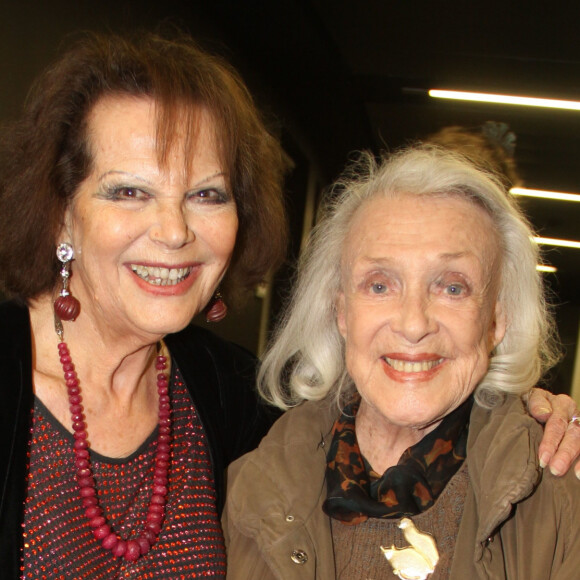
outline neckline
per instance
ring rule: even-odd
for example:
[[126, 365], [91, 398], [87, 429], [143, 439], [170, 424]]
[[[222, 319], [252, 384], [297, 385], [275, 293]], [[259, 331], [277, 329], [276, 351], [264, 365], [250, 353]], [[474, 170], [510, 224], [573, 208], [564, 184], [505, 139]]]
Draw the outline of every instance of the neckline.
[[[110, 465], [122, 465], [130, 462], [147, 450], [152, 443], [157, 438], [159, 425], [157, 424], [153, 430], [138, 447], [138, 448], [129, 455], [121, 458], [111, 457], [103, 455], [89, 448], [89, 454], [92, 460]], [[39, 397], [35, 393], [34, 398], [35, 414], [37, 409], [41, 416], [68, 442], [74, 444], [74, 437], [46, 406]], [[170, 378], [169, 392], [171, 397], [173, 380]]]

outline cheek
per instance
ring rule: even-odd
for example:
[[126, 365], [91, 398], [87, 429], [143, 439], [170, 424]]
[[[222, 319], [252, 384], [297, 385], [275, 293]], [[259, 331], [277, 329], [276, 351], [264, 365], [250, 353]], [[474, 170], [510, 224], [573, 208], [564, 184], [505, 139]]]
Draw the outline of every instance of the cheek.
[[454, 339], [455, 346], [458, 352], [457, 363], [457, 368], [461, 376], [461, 383], [472, 392], [486, 373], [489, 366], [489, 355], [487, 327], [482, 325], [482, 321], [473, 321], [470, 326], [467, 322], [464, 328], [455, 334]]
[[344, 322], [343, 330], [342, 334], [345, 339], [347, 353], [352, 353], [353, 359], [370, 357], [374, 351], [373, 346], [379, 344], [376, 339], [382, 328], [384, 328], [384, 321], [380, 314], [372, 309], [367, 308], [351, 303], [345, 307], [343, 316]]
[[487, 309], [474, 305], [468, 308], [449, 308], [451, 307], [440, 308], [437, 313], [437, 318], [441, 328], [450, 338], [455, 347], [458, 351], [467, 353], [472, 352], [477, 348], [487, 343], [489, 332], [490, 318]]
[[139, 237], [145, 226], [139, 218], [134, 215], [130, 216], [100, 212], [85, 212], [81, 211], [74, 223], [73, 230], [73, 241], [76, 253], [104, 254], [117, 251], [123, 248]]
[[237, 236], [238, 226], [238, 218], [235, 212], [227, 213], [212, 220], [208, 223], [205, 236], [208, 243], [214, 253], [222, 259], [229, 261], [233, 252]]

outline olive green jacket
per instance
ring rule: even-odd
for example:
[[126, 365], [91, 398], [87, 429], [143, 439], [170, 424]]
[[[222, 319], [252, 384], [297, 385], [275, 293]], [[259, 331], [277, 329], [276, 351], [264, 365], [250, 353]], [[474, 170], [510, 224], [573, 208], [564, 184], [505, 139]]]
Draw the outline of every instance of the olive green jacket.
[[[538, 468], [537, 451], [542, 432], [535, 421], [526, 415], [519, 399], [511, 397], [501, 406], [489, 412], [475, 405], [472, 411], [468, 444], [468, 466], [470, 481], [450, 575], [450, 579], [537, 580], [578, 580], [580, 575], [580, 484], [571, 472], [560, 479]], [[337, 412], [326, 402], [304, 404], [281, 417], [257, 449], [234, 462], [229, 468], [227, 501], [223, 521], [228, 557], [228, 580], [331, 580], [335, 578], [334, 557], [329, 519], [320, 509], [326, 494], [324, 477], [329, 434]]]

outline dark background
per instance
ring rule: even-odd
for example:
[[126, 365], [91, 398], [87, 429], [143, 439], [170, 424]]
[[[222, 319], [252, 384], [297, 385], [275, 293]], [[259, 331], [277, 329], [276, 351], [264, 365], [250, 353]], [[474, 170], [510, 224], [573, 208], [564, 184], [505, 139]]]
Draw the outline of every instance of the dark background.
[[[580, 193], [580, 113], [429, 100], [424, 91], [429, 88], [446, 88], [580, 100], [580, 4], [573, 2], [514, 2], [351, 0], [144, 1], [140, 2], [59, 0], [43, 1], [0, 0], [0, 123], [18, 114], [32, 78], [54, 58], [69, 34], [81, 29], [112, 30], [118, 32], [139, 26], [152, 28], [167, 20], [191, 32], [205, 47], [224, 55], [241, 71], [260, 105], [272, 122], [295, 166], [287, 182], [287, 199], [291, 214], [293, 237], [289, 262], [276, 279], [272, 293], [257, 294], [244, 308], [213, 328], [257, 352], [261, 350], [269, 327], [288, 289], [294, 259], [311, 224], [321, 191], [338, 175], [350, 153], [359, 149], [390, 150], [447, 125], [477, 126], [488, 120], [507, 122], [517, 136], [516, 162], [527, 187]], [[548, 249], [545, 260], [558, 268], [558, 273], [545, 275], [557, 309], [560, 333], [567, 355], [548, 380], [554, 391], [568, 392], [573, 381], [580, 383], [580, 369], [574, 373], [580, 314], [580, 250]], [[580, 203], [525, 200], [520, 202], [542, 236], [580, 240]]]

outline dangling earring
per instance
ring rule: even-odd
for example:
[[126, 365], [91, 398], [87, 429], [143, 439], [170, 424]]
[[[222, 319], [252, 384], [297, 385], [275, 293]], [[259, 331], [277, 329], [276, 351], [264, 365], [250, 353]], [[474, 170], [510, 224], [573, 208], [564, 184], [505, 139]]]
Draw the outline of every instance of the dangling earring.
[[72, 296], [68, 290], [68, 286], [70, 274], [70, 264], [74, 255], [73, 247], [67, 243], [62, 243], [57, 246], [56, 255], [62, 265], [60, 273], [62, 280], [62, 288], [59, 296], [54, 303], [54, 309], [55, 313], [61, 320], [70, 321], [74, 321], [80, 313], [80, 303], [76, 298]]
[[220, 291], [219, 290], [215, 292], [210, 303], [206, 309], [206, 322], [218, 322], [222, 320], [226, 317], [228, 308], [224, 301]]

